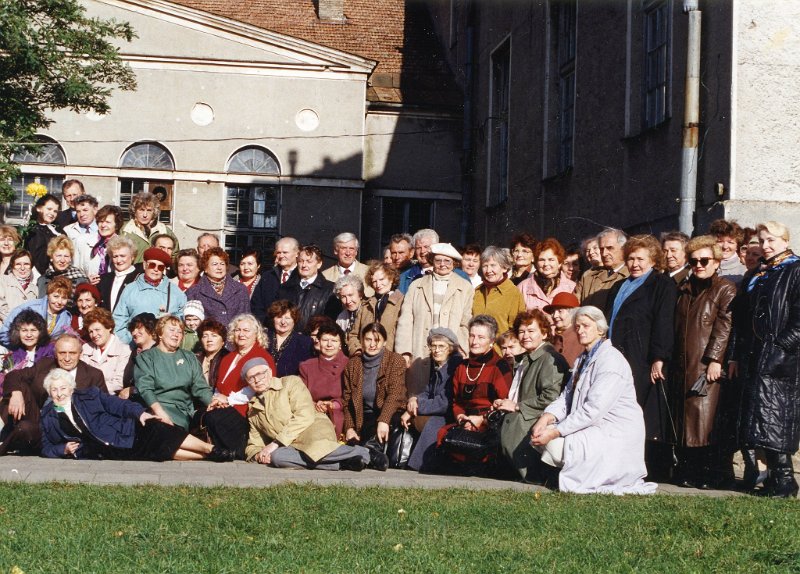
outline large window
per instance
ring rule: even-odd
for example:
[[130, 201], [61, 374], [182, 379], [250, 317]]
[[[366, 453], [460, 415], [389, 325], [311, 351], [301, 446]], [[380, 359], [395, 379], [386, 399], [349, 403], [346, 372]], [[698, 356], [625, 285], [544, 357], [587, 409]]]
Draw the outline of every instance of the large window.
[[573, 163], [573, 145], [575, 120], [576, 74], [577, 7], [575, 1], [568, 1], [557, 5], [557, 28], [558, 54], [557, 58], [558, 76], [558, 173], [565, 172]]
[[39, 135], [37, 139], [41, 144], [36, 151], [23, 151], [13, 155], [12, 161], [22, 166], [23, 173], [11, 182], [15, 195], [14, 199], [3, 207], [5, 221], [13, 222], [21, 222], [26, 219], [35, 200], [36, 199], [26, 193], [25, 188], [31, 183], [39, 183], [45, 186], [51, 194], [60, 196], [64, 176], [44, 173], [43, 166], [64, 166], [66, 162], [64, 151], [54, 140]]
[[403, 233], [415, 233], [418, 229], [433, 228], [435, 214], [434, 209], [434, 200], [415, 199], [399, 197], [384, 197], [382, 200], [381, 245], [386, 246], [392, 234]]
[[[173, 197], [174, 181], [145, 177], [140, 178], [120, 178], [120, 206], [126, 219], [130, 219], [129, 208], [133, 195], [145, 191], [155, 194], [161, 199], [159, 221], [168, 224], [172, 224]], [[124, 152], [120, 161], [120, 167], [134, 169], [172, 171], [176, 168], [172, 155], [166, 148], [155, 142], [143, 142], [132, 145]]]
[[489, 150], [488, 154], [489, 162], [487, 205], [491, 206], [500, 204], [508, 198], [509, 155], [509, 123], [510, 101], [510, 59], [511, 53], [510, 38], [493, 51], [491, 58], [489, 137]]
[[645, 129], [657, 126], [666, 120], [670, 116], [669, 103], [671, 80], [671, 2], [667, 0], [647, 0], [643, 3], [644, 13], [644, 77], [643, 110], [643, 125]]
[[[277, 238], [281, 189], [279, 185], [267, 181], [244, 184], [229, 184], [226, 188], [226, 203], [224, 229], [225, 248], [236, 262], [245, 248], [256, 248], [266, 255], [271, 251]], [[228, 173], [247, 174], [257, 176], [277, 176], [281, 172], [277, 160], [267, 149], [251, 146], [239, 150], [230, 157], [227, 169]]]

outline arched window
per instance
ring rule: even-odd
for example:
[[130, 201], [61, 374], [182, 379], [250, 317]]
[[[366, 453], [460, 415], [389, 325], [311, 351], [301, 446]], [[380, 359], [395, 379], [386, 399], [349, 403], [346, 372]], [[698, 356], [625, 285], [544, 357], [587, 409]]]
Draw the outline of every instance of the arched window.
[[15, 197], [3, 207], [5, 220], [9, 222], [23, 222], [27, 216], [35, 199], [24, 191], [30, 183], [39, 183], [45, 186], [50, 193], [60, 195], [64, 176], [51, 173], [44, 173], [44, 171], [52, 171], [52, 168], [48, 170], [37, 169], [37, 165], [42, 166], [64, 166], [66, 162], [65, 154], [61, 146], [53, 139], [42, 135], [37, 135], [35, 140], [41, 144], [36, 151], [22, 150], [12, 155], [12, 161], [18, 164], [24, 164], [21, 174], [12, 180], [11, 184], [15, 192]]
[[228, 163], [227, 171], [230, 173], [240, 173], [270, 175], [280, 175], [280, 170], [276, 158], [268, 151], [260, 147], [254, 146], [243, 148], [233, 154]]
[[156, 142], [135, 143], [125, 151], [121, 158], [120, 167], [142, 169], [174, 170], [175, 166], [174, 161], [170, 153], [166, 148]]
[[[251, 247], [266, 252], [273, 248], [277, 235], [281, 186], [267, 181], [244, 184], [228, 184], [226, 188], [225, 247], [234, 260], [238, 259], [245, 248]], [[279, 164], [274, 155], [264, 148], [253, 146], [248, 146], [237, 151], [228, 159], [227, 170], [230, 173], [260, 175], [271, 178], [280, 174]]]

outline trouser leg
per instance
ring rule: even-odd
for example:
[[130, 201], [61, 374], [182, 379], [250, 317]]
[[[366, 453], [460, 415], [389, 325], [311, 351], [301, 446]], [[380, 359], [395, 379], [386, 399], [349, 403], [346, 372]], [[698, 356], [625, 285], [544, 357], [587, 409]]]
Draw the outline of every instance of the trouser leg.
[[346, 460], [357, 457], [361, 458], [365, 465], [369, 465], [370, 459], [369, 451], [366, 447], [360, 446], [340, 445], [338, 448], [321, 459], [317, 461], [315, 468], [323, 470], [340, 470], [339, 463]]
[[277, 468], [303, 468], [305, 469], [313, 467], [313, 462], [296, 449], [290, 446], [288, 447], [280, 447], [272, 452], [270, 465]]

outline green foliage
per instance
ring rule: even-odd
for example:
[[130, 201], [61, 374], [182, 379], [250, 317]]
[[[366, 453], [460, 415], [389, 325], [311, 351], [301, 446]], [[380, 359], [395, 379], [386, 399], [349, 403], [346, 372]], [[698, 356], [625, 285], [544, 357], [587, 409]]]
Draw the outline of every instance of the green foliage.
[[47, 115], [51, 110], [68, 109], [77, 112], [94, 111], [101, 114], [109, 111], [107, 100], [115, 86], [125, 90], [136, 89], [135, 77], [131, 69], [121, 61], [118, 47], [113, 44], [114, 40], [131, 41], [135, 34], [129, 23], [89, 18], [78, 0], [1, 0], [0, 5], [0, 122], [0, 203], [14, 197], [9, 182], [18, 172], [9, 159], [19, 148], [19, 143], [31, 142], [36, 131], [51, 125]]
[[797, 543], [800, 502], [738, 497], [718, 498], [683, 496], [584, 496], [503, 491], [364, 489], [291, 485], [265, 489], [90, 486], [63, 484], [36, 485], [0, 483], [0, 572], [84, 572], [431, 572], [454, 573], [517, 572], [645, 572], [672, 573], [699, 572], [800, 572], [800, 548]]

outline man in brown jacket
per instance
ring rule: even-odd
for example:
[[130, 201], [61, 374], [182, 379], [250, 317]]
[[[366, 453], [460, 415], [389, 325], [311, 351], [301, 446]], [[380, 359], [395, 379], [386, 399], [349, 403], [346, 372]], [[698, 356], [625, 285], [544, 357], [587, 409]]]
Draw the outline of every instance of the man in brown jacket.
[[576, 288], [575, 293], [582, 306], [592, 305], [605, 312], [608, 295], [614, 285], [628, 277], [629, 273], [624, 261], [623, 247], [627, 240], [627, 236], [623, 231], [612, 228], [608, 228], [601, 232], [597, 236], [603, 267], [588, 271], [582, 276]]

